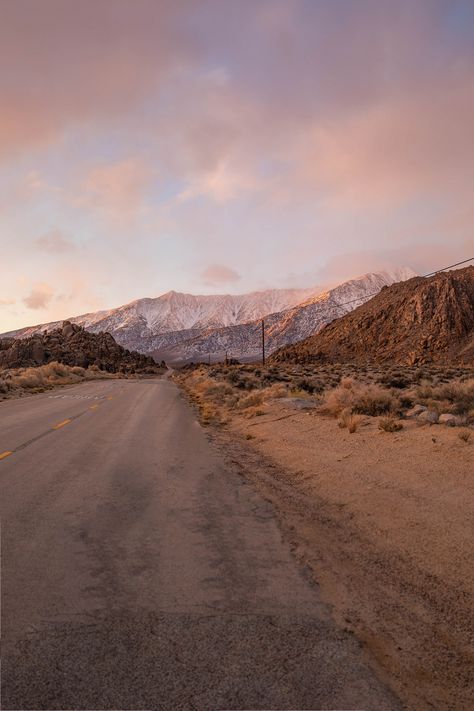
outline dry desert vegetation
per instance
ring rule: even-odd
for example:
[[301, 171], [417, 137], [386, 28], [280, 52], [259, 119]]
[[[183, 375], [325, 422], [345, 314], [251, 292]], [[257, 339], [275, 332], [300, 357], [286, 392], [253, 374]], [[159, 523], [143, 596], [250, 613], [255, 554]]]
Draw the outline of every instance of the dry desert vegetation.
[[474, 583], [473, 528], [474, 492], [474, 371], [470, 368], [438, 366], [408, 367], [358, 367], [346, 365], [304, 366], [198, 366], [185, 367], [173, 375], [197, 405], [202, 422], [209, 425], [209, 433], [230, 459], [273, 505], [283, 532], [297, 556], [307, 568], [340, 625], [356, 634], [370, 659], [410, 709], [473, 709], [473, 676], [472, 619]]
[[69, 366], [55, 361], [42, 366], [0, 370], [0, 400], [16, 398], [43, 392], [63, 386], [77, 384], [89, 380], [117, 377], [116, 375], [103, 371], [93, 365], [87, 369], [77, 366]]

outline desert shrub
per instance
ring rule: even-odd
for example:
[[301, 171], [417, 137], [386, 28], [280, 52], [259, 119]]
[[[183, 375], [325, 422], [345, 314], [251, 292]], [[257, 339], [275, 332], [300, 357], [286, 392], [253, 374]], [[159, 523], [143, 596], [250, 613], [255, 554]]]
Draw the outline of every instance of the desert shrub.
[[238, 406], [241, 409], [258, 406], [271, 399], [286, 397], [288, 394], [288, 390], [283, 386], [277, 383], [269, 387], [253, 391], [247, 395], [245, 395], [239, 399]]
[[360, 415], [355, 414], [349, 409], [344, 409], [340, 414], [338, 420], [338, 424], [340, 428], [347, 428], [350, 433], [354, 433], [362, 422], [364, 418]]
[[223, 424], [224, 422], [221, 413], [217, 407], [210, 403], [206, 402], [200, 406], [200, 412], [202, 421], [206, 424]]
[[12, 376], [12, 382], [20, 388], [31, 389], [43, 386], [45, 382], [45, 377], [44, 366], [37, 368], [28, 368], [22, 369], [16, 374]]
[[389, 373], [389, 374], [381, 376], [378, 380], [379, 383], [388, 387], [399, 389], [405, 389], [410, 385], [411, 381], [406, 377], [401, 374], [397, 373]]
[[432, 402], [439, 401], [446, 403], [450, 405], [450, 409], [453, 413], [461, 415], [466, 414], [474, 407], [474, 379], [470, 378], [462, 381], [458, 380], [453, 380], [433, 386], [424, 383], [416, 389], [416, 396], [420, 401], [424, 401], [428, 400]]
[[390, 416], [385, 416], [387, 417], [383, 417], [379, 420], [378, 427], [382, 430], [388, 432], [394, 432], [399, 431], [403, 429], [403, 425], [399, 420], [395, 418]]
[[376, 385], [368, 385], [359, 389], [354, 399], [353, 410], [358, 413], [375, 416], [390, 412], [394, 410], [399, 406], [399, 402], [388, 390]]
[[306, 378], [303, 378], [296, 381], [296, 388], [307, 393], [311, 394], [313, 393], [315, 389], [313, 381], [310, 380]]
[[81, 377], [85, 377], [86, 375], [86, 370], [83, 368], [79, 366], [75, 366], [71, 368], [71, 372], [75, 375]]
[[41, 370], [43, 373], [45, 378], [62, 378], [66, 377], [71, 374], [71, 368], [61, 363], [53, 361], [35, 370]]
[[472, 433], [470, 430], [465, 429], [458, 432], [458, 438], [467, 443], [470, 440]]
[[378, 385], [372, 384], [365, 384], [355, 381], [350, 378], [342, 378], [340, 385], [327, 393], [322, 410], [337, 417], [344, 410], [348, 409], [352, 412], [371, 416], [375, 416], [387, 413], [398, 409], [399, 403], [398, 399], [394, 397], [390, 391]]
[[412, 393], [408, 392], [400, 394], [399, 399], [400, 407], [404, 409], [412, 408], [415, 403], [415, 399]]

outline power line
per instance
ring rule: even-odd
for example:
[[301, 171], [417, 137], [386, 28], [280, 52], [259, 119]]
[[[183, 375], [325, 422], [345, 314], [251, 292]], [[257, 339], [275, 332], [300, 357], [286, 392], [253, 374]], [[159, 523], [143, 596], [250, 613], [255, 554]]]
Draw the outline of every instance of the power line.
[[428, 274], [423, 275], [423, 277], [427, 277], [432, 276], [438, 273], [457, 266], [468, 263], [469, 262], [474, 260], [474, 257], [473, 257], [449, 266], [438, 270]]
[[[473, 257], [443, 268], [442, 268], [430, 273], [421, 276], [421, 278], [426, 278], [451, 268], [465, 264], [469, 262], [474, 261], [474, 257]], [[354, 303], [366, 299], [366, 298], [378, 295], [381, 291], [377, 291], [346, 302], [340, 303], [334, 302], [334, 306], [340, 307]]]

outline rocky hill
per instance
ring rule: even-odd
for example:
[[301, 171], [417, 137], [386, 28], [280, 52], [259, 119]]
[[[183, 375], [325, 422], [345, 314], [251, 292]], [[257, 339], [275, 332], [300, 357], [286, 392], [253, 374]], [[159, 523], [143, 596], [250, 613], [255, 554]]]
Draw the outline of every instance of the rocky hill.
[[154, 372], [157, 367], [153, 358], [147, 356], [134, 351], [127, 350], [118, 344], [110, 333], [102, 332], [96, 334], [90, 333], [76, 324], [65, 321], [60, 328], [21, 339], [5, 338], [0, 340], [0, 368], [16, 368], [42, 365], [54, 361], [73, 366], [80, 366], [85, 368], [94, 365], [109, 372]]
[[429, 278], [418, 277], [383, 288], [379, 294], [350, 313], [332, 322], [316, 334], [294, 345], [280, 349], [270, 358], [274, 362], [298, 362], [381, 363], [390, 362], [408, 365], [430, 363], [460, 363], [473, 365], [474, 361], [474, 265], [464, 269], [441, 273]]

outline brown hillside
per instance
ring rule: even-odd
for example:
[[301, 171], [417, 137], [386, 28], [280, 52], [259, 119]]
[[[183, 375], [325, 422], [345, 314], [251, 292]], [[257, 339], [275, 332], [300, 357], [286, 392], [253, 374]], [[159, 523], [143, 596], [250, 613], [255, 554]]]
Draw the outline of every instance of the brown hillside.
[[105, 371], [130, 373], [142, 371], [152, 372], [157, 369], [155, 362], [152, 358], [134, 351], [129, 351], [118, 344], [110, 333], [102, 332], [94, 334], [75, 324], [65, 321], [61, 328], [22, 339], [6, 338], [0, 340], [0, 368], [13, 368], [38, 366], [55, 361], [71, 366], [80, 366], [85, 368], [94, 365]]
[[271, 358], [271, 362], [329, 362], [376, 363], [391, 362], [410, 365], [428, 363], [459, 363], [472, 364], [474, 360], [474, 265], [460, 270], [440, 273], [430, 278], [418, 277], [383, 288], [378, 295], [352, 312], [332, 322], [316, 334], [294, 345], [280, 349]]

